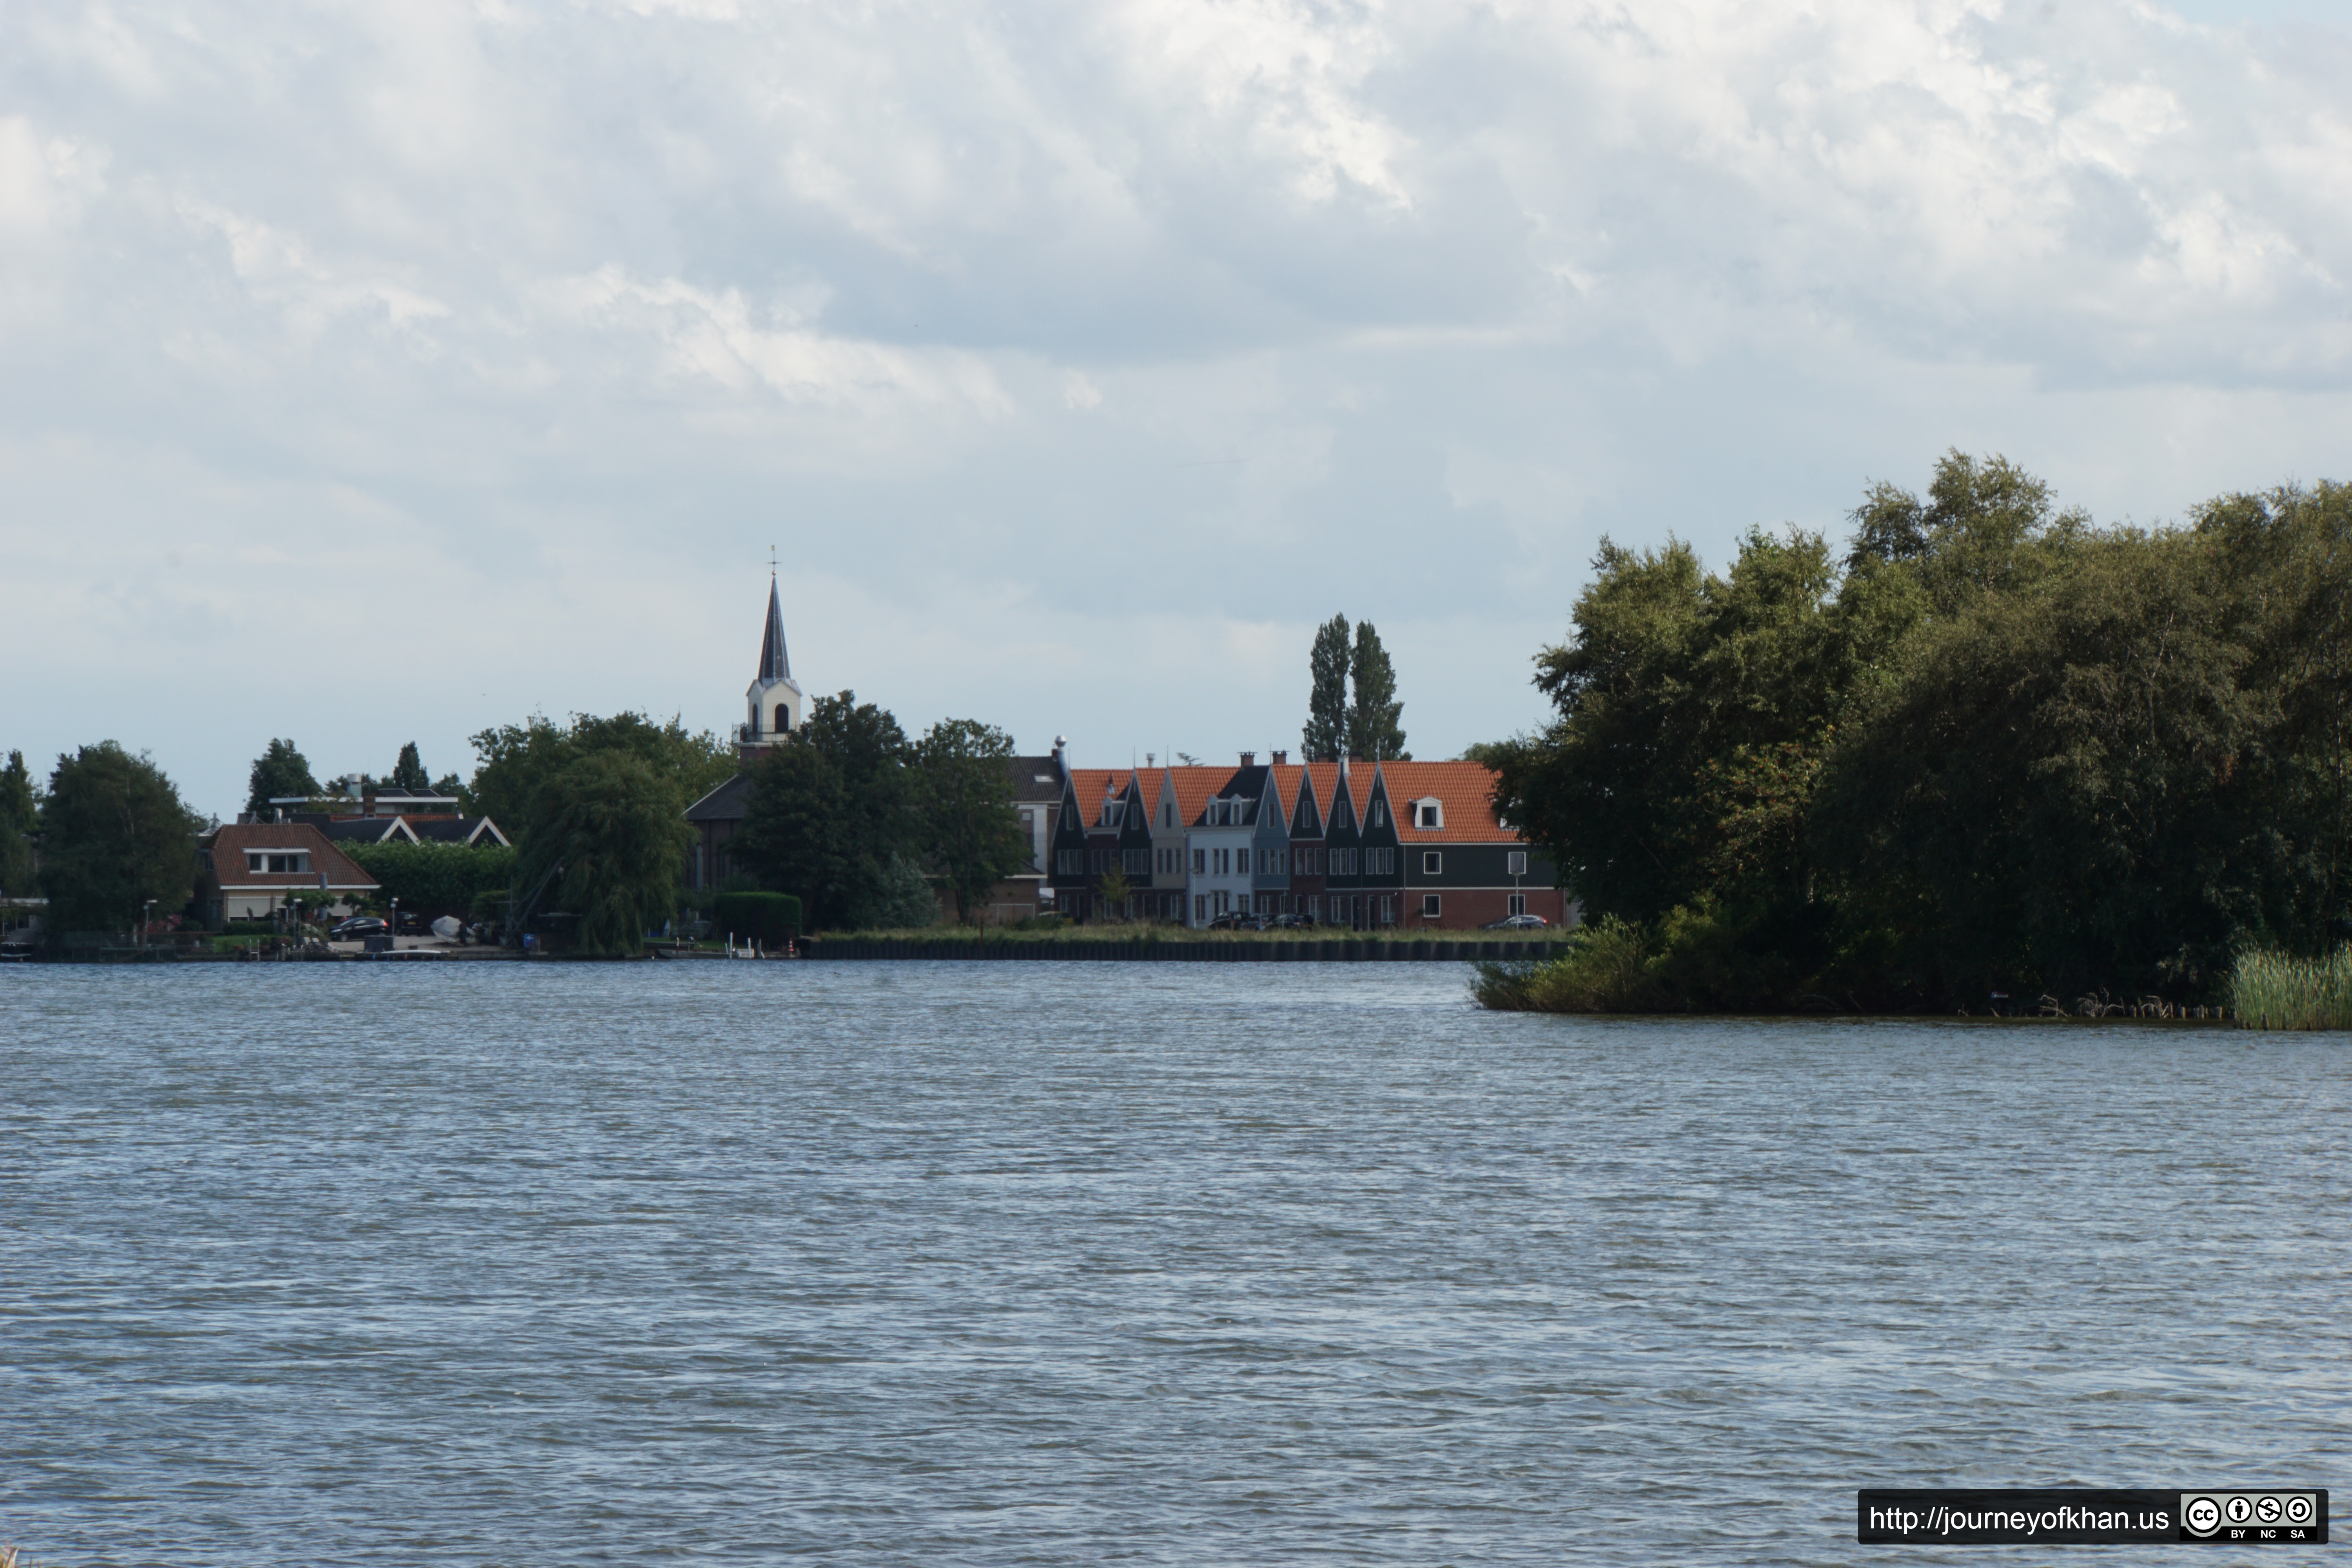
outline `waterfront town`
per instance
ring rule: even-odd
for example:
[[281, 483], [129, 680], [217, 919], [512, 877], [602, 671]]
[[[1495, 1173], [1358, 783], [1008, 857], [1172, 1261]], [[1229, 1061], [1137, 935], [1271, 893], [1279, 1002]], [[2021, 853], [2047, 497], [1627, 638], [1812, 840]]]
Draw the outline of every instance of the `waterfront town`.
[[[1230, 765], [1151, 757], [1123, 769], [1081, 765], [1060, 736], [1047, 752], [1019, 753], [1002, 736], [976, 756], [930, 759], [940, 769], [976, 760], [993, 775], [977, 793], [983, 837], [999, 846], [980, 883], [926, 874], [912, 900], [865, 904], [846, 926], [1151, 924], [1193, 930], [1333, 927], [1393, 936], [1479, 929], [1533, 930], [1573, 923], [1555, 868], [1497, 813], [1495, 773], [1482, 762], [1347, 753], [1294, 760], [1287, 748], [1240, 752]], [[532, 868], [508, 827], [452, 775], [428, 784], [410, 748], [389, 781], [353, 773], [320, 787], [287, 742], [272, 742], [239, 820], [198, 828], [186, 907], [151, 895], [139, 900], [133, 942], [167, 931], [315, 929], [465, 942], [521, 937], [535, 918], [560, 917], [544, 887], [523, 890]], [[780, 584], [772, 579], [742, 721], [703, 745], [728, 775], [686, 805], [672, 903], [688, 917], [723, 890], [803, 895], [774, 869], [779, 857], [746, 855], [745, 826], [758, 814], [763, 762], [808, 740], [811, 702], [790, 666]], [[408, 868], [438, 852], [441, 876], [404, 900], [387, 868]], [[11, 898], [18, 949], [28, 947], [47, 900]], [[281, 747], [299, 765], [294, 788], [271, 794], [263, 781]], [[35, 877], [41, 836], [9, 825]], [[643, 911], [648, 937], [680, 929], [656, 904]], [[914, 746], [908, 772], [927, 766], [925, 749]], [[877, 857], [902, 870], [906, 856]]]

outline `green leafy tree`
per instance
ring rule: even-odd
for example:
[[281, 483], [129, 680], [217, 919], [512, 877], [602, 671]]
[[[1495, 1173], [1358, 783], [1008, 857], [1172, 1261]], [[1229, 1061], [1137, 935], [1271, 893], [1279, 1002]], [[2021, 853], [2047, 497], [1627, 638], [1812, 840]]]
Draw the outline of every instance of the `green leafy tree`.
[[920, 865], [910, 855], [894, 855], [881, 869], [869, 921], [875, 929], [894, 930], [918, 929], [938, 923], [940, 910], [938, 900]]
[[731, 777], [737, 769], [733, 749], [712, 731], [687, 731], [677, 716], [662, 724], [634, 711], [604, 717], [577, 714], [562, 725], [537, 714], [522, 723], [486, 729], [470, 738], [479, 762], [464, 796], [467, 810], [490, 816], [520, 847], [526, 843], [532, 830], [536, 795], [546, 781], [586, 754], [617, 751], [636, 756], [670, 781], [688, 805]]
[[403, 745], [388, 782], [395, 789], [411, 792], [425, 792], [430, 785], [430, 776], [422, 763], [416, 743], [412, 741]]
[[682, 866], [692, 839], [677, 780], [632, 750], [607, 748], [589, 751], [545, 779], [530, 804], [533, 837], [522, 848], [518, 883], [530, 887], [554, 865], [563, 868], [542, 908], [577, 915], [577, 943], [582, 952], [625, 955], [642, 951], [645, 932], [668, 920], [677, 909]]
[[1337, 615], [1317, 630], [1310, 653], [1309, 715], [1302, 737], [1302, 755], [1306, 761], [1336, 761], [1348, 742], [1348, 680], [1350, 657], [1349, 625], [1344, 615]]
[[50, 905], [50, 931], [122, 931], [136, 926], [149, 900], [168, 913], [177, 913], [192, 894], [195, 866], [195, 836], [202, 825], [163, 771], [146, 755], [132, 755], [110, 740], [59, 757], [41, 808], [41, 885]]
[[0, 889], [14, 897], [31, 897], [36, 886], [35, 856], [28, 836], [36, 830], [39, 803], [21, 750], [11, 751], [5, 769], [0, 769]]
[[743, 820], [729, 844], [732, 858], [769, 889], [799, 897], [810, 930], [840, 929], [856, 897], [851, 882], [852, 849], [841, 769], [829, 753], [795, 737], [764, 749], [750, 770], [752, 784]]
[[488, 844], [478, 846], [433, 841], [416, 843], [396, 840], [367, 844], [347, 843], [339, 847], [380, 885], [383, 898], [397, 898], [403, 910], [466, 916], [483, 894], [507, 892], [513, 883], [519, 857], [513, 848]]
[[307, 761], [291, 739], [272, 739], [251, 767], [246, 814], [256, 820], [268, 820], [274, 808], [268, 804], [272, 798], [315, 797], [323, 793]]
[[1097, 894], [1099, 905], [1105, 915], [1115, 919], [1122, 917], [1133, 894], [1133, 889], [1122, 868], [1115, 864], [1097, 879]]
[[1401, 724], [1402, 701], [1396, 699], [1394, 668], [1371, 623], [1360, 622], [1357, 625], [1349, 670], [1353, 691], [1346, 720], [1346, 741], [1349, 755], [1397, 761], [1411, 760]]
[[789, 740], [771, 748], [752, 772], [753, 787], [742, 827], [733, 841], [735, 857], [772, 889], [802, 897], [813, 929], [868, 929], [889, 913], [886, 881], [895, 877], [894, 860], [919, 856], [921, 834], [909, 764], [912, 748], [893, 715], [845, 691], [812, 702], [803, 725]]
[[1010, 762], [1014, 753], [1013, 739], [1003, 731], [972, 720], [946, 720], [928, 729], [914, 747], [916, 807], [919, 819], [920, 848], [955, 904], [958, 921], [969, 924], [981, 902], [995, 886], [1022, 870], [1028, 864], [1029, 842], [1015, 808]]

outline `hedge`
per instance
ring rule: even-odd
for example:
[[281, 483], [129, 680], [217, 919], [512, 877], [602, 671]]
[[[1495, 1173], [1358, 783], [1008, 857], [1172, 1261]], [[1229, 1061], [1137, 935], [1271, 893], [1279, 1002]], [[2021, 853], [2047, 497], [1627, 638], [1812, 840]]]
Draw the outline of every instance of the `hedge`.
[[802, 903], [797, 896], [769, 892], [719, 892], [713, 901], [714, 934], [731, 934], [738, 942], [757, 939], [766, 947], [779, 947], [796, 939], [801, 929]]
[[473, 909], [478, 893], [507, 890], [514, 877], [517, 851], [508, 847], [488, 846], [478, 847], [445, 842], [409, 843], [397, 841], [338, 846], [382, 886], [382, 898], [397, 898], [404, 908], [466, 915]]

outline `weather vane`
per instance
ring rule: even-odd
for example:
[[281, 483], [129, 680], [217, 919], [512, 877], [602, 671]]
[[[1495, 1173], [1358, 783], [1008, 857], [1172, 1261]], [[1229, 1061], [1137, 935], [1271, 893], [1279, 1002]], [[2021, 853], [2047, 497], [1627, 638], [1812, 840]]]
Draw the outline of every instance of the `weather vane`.
[[772, 576], [775, 575], [777, 571], [777, 561], [776, 549], [772, 543], [771, 552], [771, 562]]

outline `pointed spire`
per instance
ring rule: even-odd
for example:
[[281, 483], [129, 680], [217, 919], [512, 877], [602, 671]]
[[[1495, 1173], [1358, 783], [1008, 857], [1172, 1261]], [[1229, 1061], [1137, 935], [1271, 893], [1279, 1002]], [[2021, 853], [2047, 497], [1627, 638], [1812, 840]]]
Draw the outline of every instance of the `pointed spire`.
[[790, 679], [790, 668], [777, 583], [772, 573], [772, 586], [758, 679], [761, 680]]

